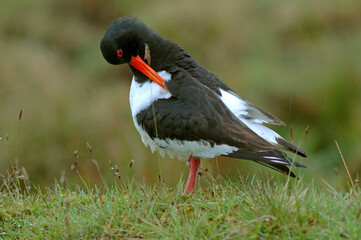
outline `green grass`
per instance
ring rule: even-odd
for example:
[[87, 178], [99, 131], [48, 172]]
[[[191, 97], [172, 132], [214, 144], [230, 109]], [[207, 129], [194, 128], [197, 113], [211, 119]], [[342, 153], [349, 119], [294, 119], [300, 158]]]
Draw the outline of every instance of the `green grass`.
[[316, 187], [313, 182], [289, 179], [285, 177], [276, 179], [253, 177], [233, 179], [214, 179], [205, 174], [201, 176], [197, 189], [192, 195], [186, 196], [181, 195], [184, 183], [180, 182], [175, 189], [169, 187], [162, 181], [152, 187], [140, 185], [133, 181], [118, 181], [111, 187], [106, 186], [91, 188], [78, 185], [72, 186], [68, 184], [65, 188], [58, 184], [44, 192], [39, 189], [30, 194], [21, 188], [22, 181], [14, 174], [3, 183], [0, 198], [0, 238], [17, 239], [27, 238], [32, 239], [119, 239], [123, 238], [182, 239], [324, 239], [337, 239], [342, 238], [359, 239], [361, 235], [360, 201], [361, 194], [357, 186], [352, 192], [337, 191], [328, 185], [324, 188]]
[[[284, 121], [288, 127], [274, 127], [275, 131], [290, 141], [290, 124], [293, 128], [294, 143], [307, 152], [309, 157], [302, 162], [309, 168], [301, 172], [307, 179], [322, 178], [336, 188], [344, 186], [345, 181], [343, 169], [334, 141], [338, 141], [348, 163], [351, 175], [355, 177], [361, 173], [361, 139], [358, 135], [361, 131], [361, 53], [361, 0], [338, 1], [308, 0], [303, 1], [201, 0], [166, 1], [94, 0], [86, 1], [2, 0], [0, 6], [0, 138], [0, 174], [5, 174], [9, 157], [14, 159], [14, 165], [26, 167], [33, 184], [50, 187], [57, 178], [72, 165], [74, 151], [78, 150], [81, 175], [93, 184], [101, 184], [96, 168], [89, 164], [80, 164], [88, 161], [89, 155], [86, 142], [94, 146], [94, 156], [98, 161], [100, 170], [105, 173], [109, 159], [121, 166], [126, 166], [132, 158], [136, 163], [134, 170], [138, 182], [149, 184], [161, 173], [171, 187], [178, 183], [179, 173], [187, 170], [184, 163], [174, 160], [159, 160], [143, 144], [133, 122], [129, 107], [129, 90], [132, 74], [128, 66], [112, 66], [103, 59], [99, 46], [105, 31], [113, 19], [125, 15], [136, 16], [160, 35], [179, 44], [201, 65], [218, 75], [239, 95]], [[226, 161], [218, 161], [220, 171], [236, 175], [239, 168], [242, 173], [254, 173], [261, 167], [256, 164], [248, 164], [244, 161]], [[24, 109], [21, 124], [17, 121], [20, 108]], [[308, 125], [310, 130], [305, 142], [304, 132]], [[159, 173], [159, 162], [165, 171]], [[335, 168], [340, 170], [338, 175], [333, 174]], [[121, 176], [128, 172], [120, 168]]]

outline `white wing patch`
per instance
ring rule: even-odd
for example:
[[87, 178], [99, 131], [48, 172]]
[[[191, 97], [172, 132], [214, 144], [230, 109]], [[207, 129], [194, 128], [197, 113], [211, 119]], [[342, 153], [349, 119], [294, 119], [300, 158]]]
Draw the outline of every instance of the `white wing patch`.
[[248, 115], [247, 110], [248, 109], [247, 102], [237, 96], [222, 89], [218, 89], [221, 91], [221, 96], [220, 98], [223, 102], [232, 112], [238, 118], [243, 117], [241, 118], [245, 118]]
[[262, 123], [267, 123], [273, 121], [253, 107], [246, 101], [241, 98], [234, 93], [226, 91], [222, 89], [220, 89], [222, 96], [219, 97], [227, 107], [231, 110], [234, 115], [248, 127], [258, 135], [270, 143], [274, 145], [278, 144], [275, 138], [282, 138], [281, 136], [272, 130], [262, 125]]
[[255, 108], [248, 102], [237, 95], [235, 93], [226, 91], [222, 89], [218, 89], [221, 91], [222, 96], [220, 97], [221, 99], [227, 106], [238, 118], [240, 117], [252, 123], [262, 124], [263, 123], [271, 123], [274, 121], [273, 120], [266, 116], [261, 112]]

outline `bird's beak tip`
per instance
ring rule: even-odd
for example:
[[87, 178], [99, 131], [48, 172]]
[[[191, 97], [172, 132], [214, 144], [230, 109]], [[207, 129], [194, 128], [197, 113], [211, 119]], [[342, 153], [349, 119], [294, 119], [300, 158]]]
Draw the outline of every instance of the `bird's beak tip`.
[[152, 68], [138, 55], [139, 56], [134, 57], [133, 55], [131, 58], [130, 65], [135, 68], [164, 89], [166, 89], [167, 90], [164, 84], [164, 81], [162, 77], [160, 77], [158, 73]]

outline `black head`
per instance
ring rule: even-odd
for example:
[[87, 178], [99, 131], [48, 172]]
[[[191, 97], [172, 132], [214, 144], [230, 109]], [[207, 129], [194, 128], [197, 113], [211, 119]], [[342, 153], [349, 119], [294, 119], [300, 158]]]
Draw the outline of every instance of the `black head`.
[[131, 17], [123, 17], [114, 20], [106, 31], [105, 35], [101, 41], [100, 47], [104, 57], [110, 64], [115, 64], [131, 63], [131, 57], [141, 56], [143, 59], [145, 48], [145, 43], [147, 38], [154, 34], [146, 25], [139, 21], [135, 18]]
[[[159, 69], [161, 60], [158, 49], [162, 47], [166, 41], [147, 27], [142, 23], [136, 19], [131, 17], [123, 17], [114, 20], [106, 32], [100, 44], [101, 50], [104, 57], [109, 63], [117, 65], [118, 64], [128, 63], [130, 65], [133, 72], [138, 78], [143, 76], [143, 80], [149, 79], [155, 82], [165, 89], [164, 81], [153, 68]], [[155, 53], [151, 55], [156, 57], [154, 58], [158, 61], [152, 61], [152, 67], [150, 67], [150, 52]], [[148, 78], [144, 78], [145, 75]]]

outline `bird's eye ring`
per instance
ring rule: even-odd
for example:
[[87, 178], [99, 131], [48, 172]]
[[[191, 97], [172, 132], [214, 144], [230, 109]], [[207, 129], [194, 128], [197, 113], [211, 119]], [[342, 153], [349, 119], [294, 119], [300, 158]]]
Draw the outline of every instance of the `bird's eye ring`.
[[123, 55], [123, 51], [121, 49], [117, 49], [117, 56], [121, 58]]

